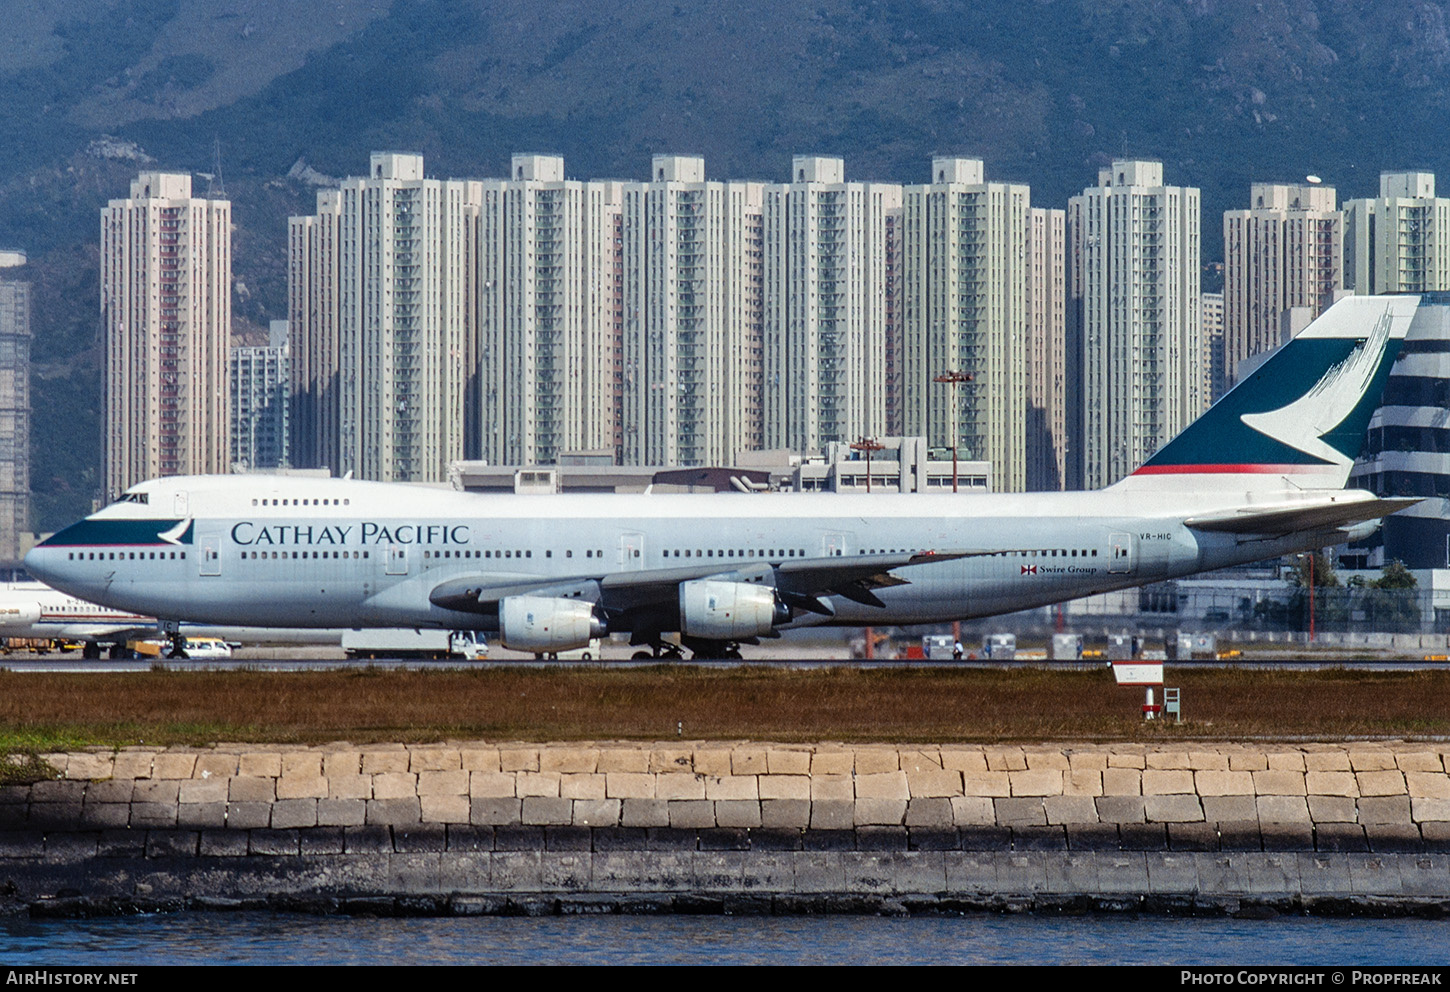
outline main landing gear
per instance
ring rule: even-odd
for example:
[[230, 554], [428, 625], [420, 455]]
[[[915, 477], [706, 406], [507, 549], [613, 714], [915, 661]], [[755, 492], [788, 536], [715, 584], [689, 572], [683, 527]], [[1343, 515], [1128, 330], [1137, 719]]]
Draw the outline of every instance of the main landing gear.
[[740, 642], [734, 641], [712, 640], [691, 637], [682, 637], [682, 644], [677, 644], [656, 636], [635, 641], [635, 645], [647, 645], [650, 650], [639, 650], [632, 655], [632, 659], [638, 661], [658, 660], [667, 661], [683, 661], [685, 649], [690, 651], [692, 660], [741, 660]]
[[735, 641], [727, 641], [700, 639], [692, 637], [683, 639], [683, 644], [691, 650], [693, 659], [704, 660], [741, 660], [740, 644]]
[[654, 660], [677, 661], [684, 659], [682, 649], [678, 645], [661, 640], [650, 641], [650, 651], [640, 650], [631, 655], [633, 660]]

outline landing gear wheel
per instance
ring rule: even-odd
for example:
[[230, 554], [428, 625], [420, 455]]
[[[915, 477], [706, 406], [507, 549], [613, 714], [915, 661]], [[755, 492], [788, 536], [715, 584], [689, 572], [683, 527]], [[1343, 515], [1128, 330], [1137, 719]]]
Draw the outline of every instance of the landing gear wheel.
[[88, 660], [98, 660], [101, 656], [101, 649], [99, 644], [94, 642], [84, 642], [82, 649], [82, 658]]
[[639, 661], [645, 661], [652, 660], [657, 656], [648, 651], [641, 650], [636, 652], [632, 655], [632, 660]]

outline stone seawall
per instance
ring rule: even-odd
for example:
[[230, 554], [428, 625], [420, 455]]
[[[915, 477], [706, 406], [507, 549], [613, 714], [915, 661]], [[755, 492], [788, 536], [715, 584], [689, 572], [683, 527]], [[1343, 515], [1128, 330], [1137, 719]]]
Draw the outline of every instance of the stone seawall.
[[38, 913], [121, 912], [144, 906], [265, 906], [377, 912], [734, 911], [950, 911], [974, 908], [1086, 906], [1214, 912], [1260, 907], [1325, 912], [1450, 912], [1450, 745], [1435, 744], [951, 747], [665, 743], [278, 747], [243, 746], [79, 752], [44, 756], [59, 778], [0, 789], [0, 909]]

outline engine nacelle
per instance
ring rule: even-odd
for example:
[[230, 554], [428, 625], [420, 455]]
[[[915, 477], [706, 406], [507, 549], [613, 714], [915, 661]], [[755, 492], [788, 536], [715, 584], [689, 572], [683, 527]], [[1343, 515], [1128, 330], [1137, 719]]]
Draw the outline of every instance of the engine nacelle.
[[769, 634], [777, 624], [789, 620], [789, 611], [777, 602], [775, 590], [769, 586], [718, 580], [705, 579], [684, 582], [680, 586], [681, 633], [688, 636], [711, 640], [736, 640]]
[[1338, 531], [1341, 536], [1339, 540], [1349, 543], [1355, 543], [1371, 536], [1378, 530], [1383, 522], [1381, 518], [1339, 527]]
[[41, 606], [39, 602], [31, 602], [17, 603], [0, 607], [0, 630], [25, 628], [29, 628], [40, 620], [41, 612]]
[[603, 624], [593, 611], [593, 604], [589, 601], [535, 596], [511, 596], [500, 601], [500, 640], [506, 648], [537, 653], [564, 651], [587, 646], [592, 639], [602, 636], [605, 632]]

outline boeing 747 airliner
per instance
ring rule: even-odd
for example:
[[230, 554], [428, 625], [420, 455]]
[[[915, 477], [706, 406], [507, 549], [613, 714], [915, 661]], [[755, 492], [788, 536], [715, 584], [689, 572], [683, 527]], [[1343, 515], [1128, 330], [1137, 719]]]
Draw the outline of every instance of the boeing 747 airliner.
[[700, 495], [481, 495], [362, 481], [253, 476], [173, 477], [138, 483], [112, 504], [39, 544], [25, 559], [30, 571], [61, 590], [105, 606], [161, 618], [172, 632], [180, 622], [285, 627], [417, 627], [496, 632], [505, 647], [543, 654], [577, 648], [606, 633], [624, 633], [656, 654], [679, 652], [672, 636], [698, 656], [736, 656], [738, 647], [801, 625], [919, 624], [993, 615], [1335, 544], [1370, 533], [1381, 518], [1414, 502], [1342, 489], [1419, 300], [1415, 296], [1350, 297], [1339, 302], [1128, 477], [1103, 490], [1081, 493], [941, 495], [734, 494]]

